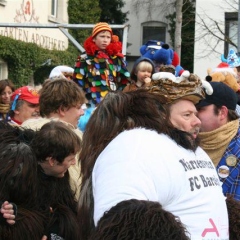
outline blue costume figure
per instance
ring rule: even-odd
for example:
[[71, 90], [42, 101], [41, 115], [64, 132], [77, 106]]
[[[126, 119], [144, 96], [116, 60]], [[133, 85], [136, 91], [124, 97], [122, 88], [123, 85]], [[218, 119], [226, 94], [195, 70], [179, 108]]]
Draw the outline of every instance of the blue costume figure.
[[182, 66], [180, 66], [180, 62], [178, 54], [172, 49], [169, 46], [169, 45], [161, 41], [155, 40], [149, 40], [149, 41], [140, 47], [140, 52], [142, 56], [149, 58], [154, 61], [156, 68], [155, 67], [156, 72], [158, 72], [161, 66], [164, 65], [173, 65], [175, 68], [175, 76], [181, 76], [181, 75], [184, 70]]

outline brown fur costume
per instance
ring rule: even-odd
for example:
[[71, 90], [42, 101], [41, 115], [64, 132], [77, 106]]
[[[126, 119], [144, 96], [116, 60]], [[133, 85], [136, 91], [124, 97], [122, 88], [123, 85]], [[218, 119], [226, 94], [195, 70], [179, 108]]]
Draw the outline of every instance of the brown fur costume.
[[[78, 226], [76, 210], [77, 204], [74, 200], [74, 196], [69, 183], [69, 174], [67, 171], [64, 177], [60, 178], [52, 177], [45, 174], [38, 163], [36, 152], [32, 150], [37, 148], [37, 142], [41, 146], [42, 141], [47, 138], [41, 137], [41, 132], [42, 129], [36, 132], [29, 129], [23, 129], [9, 125], [0, 121], [0, 201], [4, 202], [6, 200], [15, 203], [18, 208], [18, 213], [16, 217], [16, 223], [13, 225], [9, 225], [5, 222], [0, 224], [0, 239], [9, 240], [15, 240], [22, 239], [26, 240], [41, 239], [45, 233], [50, 240], [52, 235], [60, 236], [68, 240], [75, 240], [79, 239], [78, 234]], [[50, 127], [51, 130], [60, 131], [67, 128], [66, 132], [70, 131], [68, 136], [73, 133], [66, 125], [60, 122], [52, 122], [44, 125], [45, 128]], [[53, 135], [48, 128], [42, 131], [43, 134]], [[49, 146], [50, 151], [53, 152], [52, 146]], [[64, 151], [64, 147], [62, 147], [61, 151]], [[44, 149], [44, 153], [49, 150]], [[65, 158], [63, 153], [61, 157]], [[63, 152], [57, 151], [61, 154]]]
[[187, 235], [186, 236], [187, 232], [179, 219], [169, 212], [164, 210], [161, 205], [157, 202], [148, 201], [132, 199], [130, 200], [122, 201], [105, 213], [103, 217], [99, 221], [94, 233], [90, 239], [93, 240], [113, 240], [117, 239], [132, 240], [162, 240], [160, 239], [169, 240], [191, 240]]
[[236, 200], [232, 197], [228, 195], [226, 201], [227, 205], [229, 220], [229, 240], [240, 240], [240, 202]]

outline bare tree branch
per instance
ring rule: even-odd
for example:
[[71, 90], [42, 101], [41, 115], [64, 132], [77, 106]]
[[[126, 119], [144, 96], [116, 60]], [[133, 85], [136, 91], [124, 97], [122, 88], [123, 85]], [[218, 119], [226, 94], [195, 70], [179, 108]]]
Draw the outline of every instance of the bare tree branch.
[[175, 44], [174, 48], [176, 52], [179, 56], [179, 59], [181, 59], [181, 49], [182, 37], [181, 39], [182, 30], [181, 32], [182, 26], [182, 14], [183, 0], [177, 0], [176, 3], [176, 16], [175, 33]]
[[[221, 43], [225, 42], [237, 48], [237, 44], [233, 41], [237, 38], [236, 34], [232, 36], [228, 36], [225, 31], [225, 19], [222, 19], [221, 21], [214, 19], [209, 15], [208, 14], [204, 14], [204, 10], [201, 14], [197, 14], [197, 16], [199, 20], [196, 24], [200, 28], [198, 32], [196, 30], [195, 35], [195, 41], [199, 41], [200, 40], [205, 43], [209, 50], [218, 54], [222, 54], [222, 52], [220, 53], [216, 50], [219, 43]], [[223, 13], [226, 12], [238, 12], [238, 0], [225, 0], [223, 6], [219, 6], [219, 2], [218, 4], [217, 2], [216, 9], [219, 9], [219, 7], [223, 9]], [[208, 53], [204, 52], [201, 52], [201, 57], [205, 57]], [[215, 7], [214, 6], [211, 8], [215, 9]]]

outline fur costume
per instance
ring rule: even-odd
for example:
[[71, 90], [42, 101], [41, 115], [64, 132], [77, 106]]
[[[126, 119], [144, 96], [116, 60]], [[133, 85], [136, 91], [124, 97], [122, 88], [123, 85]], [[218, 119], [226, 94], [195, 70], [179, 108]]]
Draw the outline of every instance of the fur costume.
[[196, 103], [200, 100], [205, 96], [203, 89], [206, 89], [206, 94], [210, 95], [214, 92], [210, 84], [206, 81], [202, 81], [198, 76], [194, 74], [190, 74], [190, 72], [185, 70], [180, 77], [176, 77], [172, 73], [168, 72], [160, 72], [153, 74], [152, 78], [153, 80], [149, 88], [151, 92], [155, 93], [160, 94], [166, 97], [167, 103], [170, 103], [180, 98], [183, 99], [189, 99]]
[[29, 129], [22, 129], [0, 121], [0, 202], [7, 200], [16, 204], [17, 208], [16, 222], [14, 225], [10, 225], [5, 222], [0, 224], [0, 239], [9, 240], [15, 240], [22, 239], [26, 240], [41, 239], [43, 235], [47, 235], [48, 239], [62, 239], [59, 235], [65, 239], [72, 240], [78, 239], [78, 229], [76, 209], [76, 203], [74, 199], [74, 195], [69, 183], [69, 174], [68, 172], [61, 178], [47, 176], [39, 165], [33, 150], [30, 145], [36, 136], [36, 132]]
[[134, 240], [146, 239], [151, 240], [163, 239], [168, 240], [190, 240], [187, 231], [178, 217], [175, 217], [171, 212], [165, 211], [162, 207], [159, 202], [146, 201], [142, 200], [130, 199], [132, 200], [126, 200], [119, 203], [104, 214], [104, 216], [100, 219], [96, 228], [93, 235], [91, 236], [90, 240], [113, 240], [117, 239]]
[[240, 240], [240, 202], [236, 200], [231, 196], [227, 196], [226, 200], [228, 212], [229, 220], [229, 240]]

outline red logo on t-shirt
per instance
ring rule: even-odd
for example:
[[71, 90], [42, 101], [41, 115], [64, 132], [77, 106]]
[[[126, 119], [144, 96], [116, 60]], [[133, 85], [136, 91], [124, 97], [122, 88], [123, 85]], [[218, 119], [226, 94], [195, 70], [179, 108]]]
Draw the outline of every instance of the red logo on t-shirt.
[[215, 224], [211, 218], [209, 220], [210, 224], [211, 222], [212, 228], [207, 228], [203, 231], [201, 236], [204, 237], [206, 236], [206, 234], [211, 232], [211, 233], [215, 232], [217, 236], [218, 237], [219, 237], [219, 233]]

